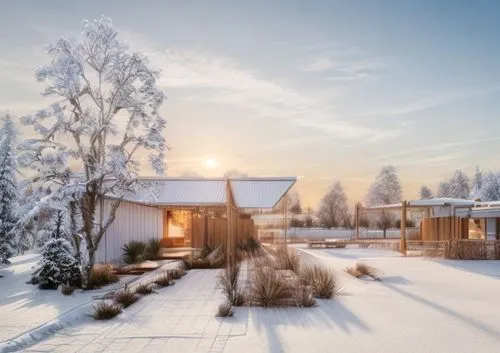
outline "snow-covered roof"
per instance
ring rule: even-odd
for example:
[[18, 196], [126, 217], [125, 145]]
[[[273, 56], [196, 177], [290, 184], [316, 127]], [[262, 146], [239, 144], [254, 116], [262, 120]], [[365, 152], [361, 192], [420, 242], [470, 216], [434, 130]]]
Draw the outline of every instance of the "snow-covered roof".
[[[451, 198], [430, 198], [432, 199], [411, 200], [407, 202], [407, 207], [419, 208], [419, 207], [423, 208], [444, 206], [465, 207], [472, 207], [477, 203], [472, 200], [459, 199]], [[401, 208], [402, 204], [400, 203], [393, 203], [395, 204], [379, 205], [364, 208], [368, 210], [393, 209], [397, 209]]]
[[483, 218], [483, 217], [487, 218], [489, 217], [496, 218], [500, 217], [500, 207], [496, 206], [497, 207], [479, 207], [463, 209], [459, 209], [456, 211], [456, 215], [461, 217], [474, 218]]
[[271, 208], [275, 206], [297, 180], [293, 177], [274, 178], [264, 177], [253, 178], [141, 178], [141, 186], [137, 188], [136, 192], [126, 195], [124, 199], [126, 201], [161, 206], [221, 206], [226, 205], [226, 183], [229, 181], [235, 204], [240, 208]]
[[413, 200], [408, 202], [408, 207], [426, 207], [449, 206], [461, 206], [465, 207], [470, 206], [474, 206], [475, 202], [472, 200], [459, 199], [451, 198], [433, 198], [429, 199]]

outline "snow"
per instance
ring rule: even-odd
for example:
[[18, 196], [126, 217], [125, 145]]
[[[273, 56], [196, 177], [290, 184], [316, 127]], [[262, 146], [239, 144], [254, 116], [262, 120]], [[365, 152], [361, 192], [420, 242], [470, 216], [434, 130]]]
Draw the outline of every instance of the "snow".
[[[82, 321], [77, 327], [70, 327], [24, 351], [105, 352], [135, 352], [139, 351], [162, 352], [355, 352], [411, 353], [432, 352], [497, 352], [500, 341], [500, 308], [497, 304], [500, 291], [500, 267], [497, 261], [451, 261], [400, 257], [398, 253], [367, 249], [326, 249], [310, 250], [298, 245], [301, 257], [305, 263], [319, 262], [335, 269], [343, 289], [342, 294], [333, 300], [318, 300], [319, 306], [315, 308], [235, 308], [235, 317], [222, 319], [214, 317], [218, 304], [224, 300], [216, 283], [217, 270], [192, 270], [173, 286], [161, 289], [158, 293], [143, 298], [116, 318], [107, 322]], [[359, 280], [349, 276], [343, 270], [345, 266], [352, 265], [359, 259], [385, 272], [382, 281]]]
[[[116, 284], [97, 290], [87, 291], [77, 290], [70, 296], [65, 296], [56, 290], [40, 290], [37, 286], [25, 283], [30, 279], [35, 266], [40, 258], [40, 254], [29, 254], [11, 258], [11, 265], [0, 269], [0, 275], [4, 276], [0, 281], [0, 315], [2, 319], [0, 323], [0, 349], [6, 341], [38, 327], [73, 309], [90, 302], [94, 296], [100, 296], [121, 284]], [[126, 280], [131, 277], [123, 277], [121, 281]]]

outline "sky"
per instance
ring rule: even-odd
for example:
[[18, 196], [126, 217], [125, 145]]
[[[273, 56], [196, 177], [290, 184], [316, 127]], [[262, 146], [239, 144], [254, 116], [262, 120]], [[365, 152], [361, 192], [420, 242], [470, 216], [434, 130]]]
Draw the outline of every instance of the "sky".
[[0, 16], [0, 113], [7, 111], [16, 116], [31, 113], [48, 105], [48, 100], [40, 95], [44, 85], [35, 81], [33, 71], [49, 60], [43, 50], [62, 36], [78, 38], [84, 19], [93, 19], [103, 15], [110, 17], [121, 38], [129, 43], [131, 50], [144, 52], [153, 67], [163, 70], [158, 83], [168, 97], [161, 110], [168, 122], [166, 137], [170, 150], [167, 155], [168, 175], [174, 176], [193, 171], [206, 176], [219, 176], [229, 169], [236, 169], [254, 176], [300, 176], [296, 187], [304, 204], [314, 207], [335, 180], [342, 181], [351, 203], [362, 199], [382, 165], [395, 165], [402, 180], [405, 199], [416, 198], [421, 185], [426, 184], [435, 191], [440, 180], [449, 178], [457, 168], [471, 175], [477, 164], [484, 170], [500, 169], [497, 153], [500, 147], [500, 2], [447, 0], [396, 1], [294, 1], [127, 1], [23, 1], [3, 0]]

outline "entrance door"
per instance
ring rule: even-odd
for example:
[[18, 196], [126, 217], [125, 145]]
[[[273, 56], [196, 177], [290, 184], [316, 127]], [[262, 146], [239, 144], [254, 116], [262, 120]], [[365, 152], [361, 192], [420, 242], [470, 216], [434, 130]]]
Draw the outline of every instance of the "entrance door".
[[192, 210], [176, 209], [164, 210], [164, 228], [163, 241], [167, 247], [191, 247], [192, 229]]

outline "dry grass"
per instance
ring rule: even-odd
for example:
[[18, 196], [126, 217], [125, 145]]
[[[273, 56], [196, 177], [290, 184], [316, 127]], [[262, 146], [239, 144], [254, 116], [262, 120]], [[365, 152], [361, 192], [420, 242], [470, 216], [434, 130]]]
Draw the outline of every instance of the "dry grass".
[[210, 261], [205, 258], [201, 258], [199, 259], [195, 259], [188, 263], [188, 265], [190, 269], [208, 269], [212, 268]]
[[296, 287], [294, 292], [294, 296], [297, 306], [302, 307], [313, 307], [317, 306], [317, 303], [315, 299], [312, 291], [310, 287], [304, 285], [300, 285]]
[[233, 316], [233, 312], [231, 303], [227, 302], [224, 303], [219, 305], [218, 310], [216, 316], [219, 317], [229, 317]]
[[160, 287], [164, 287], [169, 286], [171, 285], [173, 280], [170, 272], [168, 271], [164, 271], [164, 272], [156, 277], [153, 282], [159, 286]]
[[152, 282], [145, 282], [138, 284], [135, 288], [135, 292], [142, 295], [147, 295], [152, 293], [155, 292], [156, 287], [157, 287], [156, 283]]
[[180, 268], [174, 268], [176, 269], [169, 270], [170, 276], [171, 274], [172, 279], [177, 280], [181, 278], [187, 274], [186, 270], [183, 270], [185, 269], [178, 267]]
[[101, 265], [97, 264], [99, 265], [94, 265], [90, 273], [89, 286], [90, 289], [96, 288], [100, 288], [109, 284], [115, 283], [119, 281], [119, 276], [113, 273], [113, 268], [109, 265]]
[[347, 273], [357, 278], [362, 278], [360, 277], [366, 276], [370, 277], [375, 280], [381, 280], [381, 278], [383, 274], [383, 272], [371, 266], [358, 262], [355, 266], [347, 267], [346, 270]]
[[240, 306], [244, 304], [245, 300], [244, 294], [240, 291], [239, 286], [238, 280], [240, 268], [240, 264], [236, 264], [233, 266], [227, 266], [222, 273], [219, 274], [218, 282], [222, 287], [222, 291], [228, 302], [235, 306]]
[[256, 305], [266, 307], [273, 306], [288, 305], [294, 301], [294, 295], [292, 285], [282, 276], [276, 271], [268, 267], [256, 267], [253, 271], [250, 298], [251, 302]]
[[111, 301], [107, 301], [103, 300], [98, 303], [93, 305], [93, 311], [91, 316], [96, 320], [107, 320], [111, 319], [115, 317], [122, 312], [122, 305], [118, 304]]
[[124, 287], [126, 288], [116, 291], [113, 298], [114, 299], [116, 303], [120, 304], [125, 308], [126, 308], [138, 301], [139, 297], [136, 293], [131, 290], [126, 286]]
[[72, 294], [74, 292], [75, 288], [70, 285], [65, 284], [61, 284], [60, 286], [60, 290], [62, 294], [68, 296]]
[[312, 267], [305, 267], [300, 273], [300, 279], [302, 284], [306, 286], [310, 287], [312, 292], [315, 297], [329, 299], [340, 293], [341, 290], [334, 272], [324, 267], [318, 266], [314, 266]]
[[276, 255], [276, 261], [278, 268], [276, 269], [285, 270], [290, 270], [297, 274], [299, 273], [299, 266], [300, 262], [297, 253], [293, 250], [289, 250], [285, 247], [281, 247], [277, 250]]

